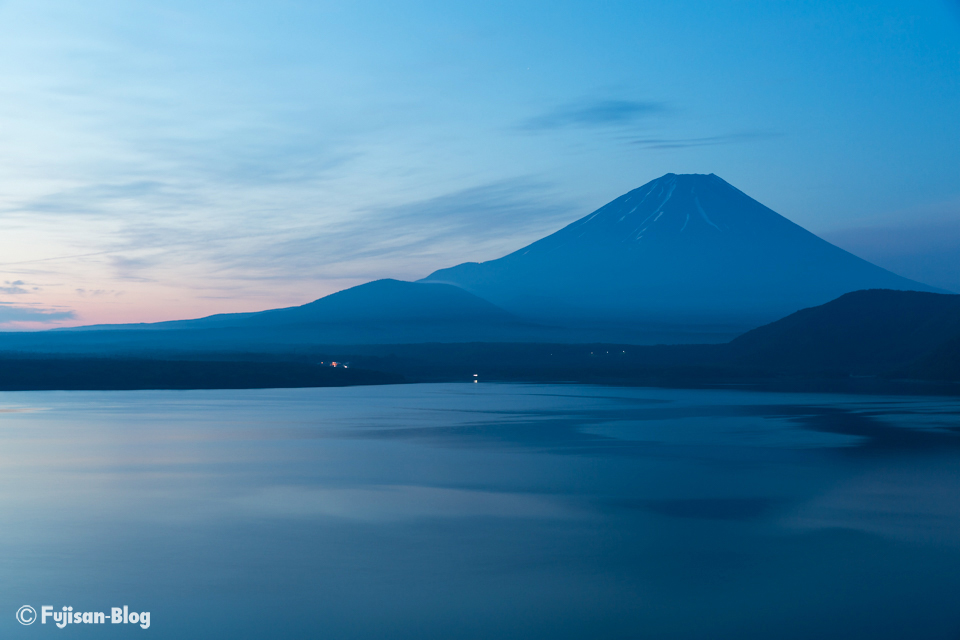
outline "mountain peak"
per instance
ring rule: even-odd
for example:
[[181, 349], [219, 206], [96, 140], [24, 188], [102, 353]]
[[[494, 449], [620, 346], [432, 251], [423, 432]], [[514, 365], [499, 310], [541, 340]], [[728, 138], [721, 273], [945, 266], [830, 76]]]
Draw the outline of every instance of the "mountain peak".
[[613, 317], [623, 322], [736, 322], [755, 326], [799, 309], [820, 304], [852, 290], [873, 288], [929, 290], [933, 289], [888, 272], [826, 242], [753, 199], [714, 174], [667, 174], [623, 195], [555, 233], [502, 258], [482, 263], [468, 263], [433, 273], [424, 281], [452, 283], [521, 316], [548, 318], [576, 317], [606, 321]]
[[[716, 242], [721, 235], [748, 236], [766, 233], [780, 235], [791, 231], [813, 236], [743, 193], [714, 174], [679, 174], [669, 173], [623, 195], [554, 234], [521, 250], [525, 254], [563, 250], [635, 253], [639, 251], [677, 250], [683, 247], [694, 247]], [[640, 249], [651, 245], [655, 248]]]
[[614, 200], [592, 214], [579, 220], [567, 229], [576, 234], [596, 230], [604, 235], [617, 235], [624, 241], [640, 242], [657, 236], [711, 234], [740, 229], [755, 223], [758, 214], [768, 218], [782, 218], [767, 208], [761, 215], [754, 207], [744, 207], [744, 202], [731, 203], [727, 200], [752, 200], [714, 174], [678, 174], [668, 173]]

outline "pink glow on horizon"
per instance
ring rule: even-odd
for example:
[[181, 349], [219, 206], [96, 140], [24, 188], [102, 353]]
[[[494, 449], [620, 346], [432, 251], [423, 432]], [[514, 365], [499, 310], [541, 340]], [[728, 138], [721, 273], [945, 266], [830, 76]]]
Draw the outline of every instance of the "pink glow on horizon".
[[308, 287], [301, 283], [291, 283], [290, 288], [299, 291], [276, 290], [273, 295], [246, 292], [236, 297], [217, 295], [206, 296], [190, 289], [177, 291], [171, 287], [146, 286], [115, 292], [96, 291], [92, 293], [77, 291], [34, 295], [22, 302], [8, 298], [1, 301], [12, 307], [51, 312], [73, 312], [74, 318], [41, 321], [19, 320], [0, 323], [0, 331], [32, 331], [101, 324], [123, 324], [150, 323], [199, 318], [217, 314], [246, 313], [302, 305], [362, 282], [329, 281], [312, 283]]

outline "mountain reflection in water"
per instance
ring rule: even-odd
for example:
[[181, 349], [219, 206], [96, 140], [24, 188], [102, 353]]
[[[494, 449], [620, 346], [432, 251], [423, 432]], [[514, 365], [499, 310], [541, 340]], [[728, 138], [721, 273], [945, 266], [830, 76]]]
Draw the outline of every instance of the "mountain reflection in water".
[[[160, 638], [592, 638], [645, 637], [668, 638], [952, 638], [960, 631], [960, 400], [483, 383], [254, 391], [44, 392], [0, 394], [2, 599], [8, 614], [4, 638], [24, 634], [13, 615], [22, 604], [96, 612], [123, 605], [152, 613], [150, 635]], [[79, 624], [70, 628], [81, 637], [102, 635], [105, 629]]]

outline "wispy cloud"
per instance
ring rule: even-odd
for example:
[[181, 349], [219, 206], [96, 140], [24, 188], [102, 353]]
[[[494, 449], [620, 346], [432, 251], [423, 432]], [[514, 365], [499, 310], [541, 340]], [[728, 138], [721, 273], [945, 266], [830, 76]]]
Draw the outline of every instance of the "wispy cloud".
[[631, 144], [650, 149], [677, 149], [739, 143], [767, 139], [776, 137], [780, 134], [759, 132], [745, 132], [740, 133], [693, 138], [643, 138], [630, 140]]
[[[486, 184], [396, 206], [366, 207], [336, 221], [303, 222], [252, 233], [247, 230], [228, 231], [195, 229], [187, 233], [183, 228], [147, 224], [127, 226], [123, 232], [124, 246], [110, 259], [121, 277], [129, 280], [179, 262], [202, 259], [208, 263], [208, 274], [224, 283], [264, 280], [364, 279], [388, 274], [397, 277], [421, 277], [431, 270], [466, 260], [489, 259], [516, 248], [569, 222], [577, 209], [572, 202], [556, 195], [554, 186], [527, 178]], [[145, 247], [155, 248], [151, 253], [130, 257]]]
[[123, 291], [99, 289], [90, 290], [90, 289], [78, 288], [74, 291], [80, 296], [90, 296], [94, 297], [111, 295], [112, 296], [119, 296], [123, 295]]
[[18, 306], [5, 302], [0, 302], [0, 325], [11, 323], [23, 322], [40, 323], [53, 323], [74, 318], [74, 312], [69, 310], [63, 311], [54, 309]]
[[[111, 233], [89, 236], [85, 247], [99, 250], [86, 253], [70, 253], [68, 245], [60, 255], [36, 261], [12, 261], [3, 267], [18, 274], [44, 268], [43, 278], [60, 278], [71, 296], [63, 299], [85, 321], [84, 310], [124, 292], [125, 306], [150, 303], [148, 291], [165, 293], [173, 281], [181, 299], [247, 301], [238, 311], [305, 302], [337, 290], [380, 277], [418, 279], [437, 269], [472, 260], [488, 260], [517, 249], [568, 223], [583, 210], [558, 185], [530, 178], [496, 181], [395, 205], [385, 204], [338, 208], [285, 206], [282, 200], [272, 204], [263, 200], [234, 214], [204, 215], [204, 208], [160, 211], [151, 205], [163, 206], [162, 190], [149, 188], [138, 208], [123, 216], [113, 215], [110, 200], [94, 200], [97, 222]], [[62, 214], [55, 213], [49, 225], [52, 234]], [[71, 277], [76, 272], [102, 274], [98, 277]], [[103, 194], [121, 193], [126, 189], [103, 188]], [[207, 305], [212, 313], [224, 307]]]
[[[21, 280], [17, 280], [13, 281], [5, 281], [5, 286], [0, 286], [0, 293], [11, 295], [29, 294], [31, 291], [22, 287], [27, 284]], [[36, 290], [37, 286], [32, 289]]]
[[525, 131], [535, 132], [571, 128], [614, 128], [631, 126], [648, 117], [665, 112], [666, 108], [662, 103], [642, 101], [609, 99], [586, 101], [562, 105], [537, 116], [524, 120], [518, 128]]
[[158, 181], [137, 180], [128, 182], [97, 184], [60, 190], [5, 207], [4, 213], [16, 213], [27, 212], [34, 215], [53, 214], [75, 215], [80, 214], [102, 213], [110, 207], [125, 202], [138, 202], [149, 198], [154, 199], [167, 190], [164, 184]]

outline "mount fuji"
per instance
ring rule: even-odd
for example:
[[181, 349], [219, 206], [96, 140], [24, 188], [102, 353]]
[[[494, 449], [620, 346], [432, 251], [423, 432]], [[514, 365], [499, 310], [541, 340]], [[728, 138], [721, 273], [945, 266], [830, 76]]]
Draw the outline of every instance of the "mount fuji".
[[844, 251], [800, 227], [712, 174], [666, 175], [624, 195], [562, 229], [505, 257], [481, 263], [465, 263], [435, 272], [419, 282], [454, 284], [518, 316], [544, 322], [600, 326], [722, 326], [736, 333], [808, 307], [820, 305], [851, 291], [866, 289], [889, 289], [940, 292], [935, 288], [901, 277]]
[[302, 345], [480, 342], [667, 344], [725, 342], [747, 331], [805, 308], [820, 306], [849, 292], [867, 289], [940, 291], [884, 270], [821, 239], [754, 200], [714, 175], [666, 175], [622, 196], [559, 231], [500, 259], [445, 268], [416, 283], [384, 280], [363, 284], [297, 307], [149, 324], [99, 325], [50, 331], [0, 334], [0, 351], [83, 353], [129, 353], [174, 351], [283, 351]]

